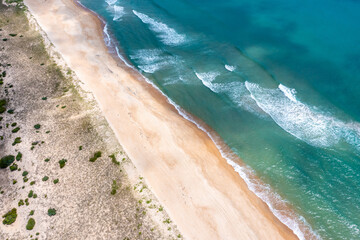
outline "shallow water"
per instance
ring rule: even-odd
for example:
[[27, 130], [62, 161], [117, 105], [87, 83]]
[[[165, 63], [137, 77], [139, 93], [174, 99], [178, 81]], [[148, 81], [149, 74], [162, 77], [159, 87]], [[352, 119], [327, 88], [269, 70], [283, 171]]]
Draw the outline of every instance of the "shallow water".
[[[300, 238], [304, 238], [296, 224], [305, 221], [319, 238], [332, 239], [360, 239], [360, 49], [360, 2], [352, 0], [326, 0], [313, 1], [275, 0], [271, 1], [259, 0], [248, 1], [242, 0], [217, 1], [211, 0], [168, 0], [80, 0], [84, 5], [102, 16], [107, 23], [108, 31], [121, 48], [119, 53], [173, 101], [187, 111], [201, 119], [214, 129], [224, 141], [265, 184], [257, 193], [274, 208], [275, 213], [284, 217], [276, 203], [280, 198], [290, 204], [298, 215], [295, 222], [286, 222]], [[280, 197], [275, 199], [268, 199], [267, 185]], [[307, 234], [305, 238], [316, 238]]]

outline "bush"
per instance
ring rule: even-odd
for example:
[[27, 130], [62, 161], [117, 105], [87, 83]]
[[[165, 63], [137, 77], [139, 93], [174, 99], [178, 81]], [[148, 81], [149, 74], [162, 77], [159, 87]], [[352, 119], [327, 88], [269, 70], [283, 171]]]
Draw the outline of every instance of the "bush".
[[13, 133], [17, 133], [20, 129], [21, 128], [17, 127], [13, 129], [12, 132]]
[[22, 157], [22, 153], [21, 152], [18, 152], [17, 156], [16, 154], [16, 160], [19, 161], [20, 161]]
[[50, 216], [52, 216], [56, 215], [56, 210], [57, 209], [52, 208], [48, 209], [48, 215]]
[[28, 230], [32, 230], [34, 228], [35, 224], [35, 220], [32, 218], [31, 217], [28, 221], [27, 225], [26, 226], [27, 231]]
[[91, 162], [95, 162], [99, 157], [101, 157], [102, 154], [101, 151], [99, 151], [95, 153], [93, 157], [91, 157], [89, 161]]
[[15, 162], [14, 164], [10, 166], [10, 171], [14, 171], [18, 169], [18, 166]]
[[109, 156], [114, 164], [119, 165], [120, 165], [120, 162], [116, 160], [115, 154], [111, 154], [113, 155], [109, 155]]
[[0, 160], [0, 168], [6, 168], [12, 164], [15, 160], [15, 156], [11, 155], [9, 155], [2, 157]]
[[46, 181], [50, 178], [48, 176], [44, 176], [42, 179], [42, 181]]
[[63, 159], [59, 161], [60, 168], [63, 168], [65, 165], [67, 161], [66, 159]]
[[5, 218], [2, 223], [5, 225], [10, 225], [16, 221], [17, 215], [17, 210], [18, 209], [14, 208], [10, 211], [1, 217]]
[[117, 190], [119, 187], [118, 188], [116, 180], [113, 180], [112, 187], [111, 195], [115, 195], [116, 194]]
[[17, 139], [16, 137], [12, 145], [15, 146], [17, 144], [21, 143], [21, 137], [17, 137]]
[[39, 124], [35, 124], [37, 125], [34, 125], [35, 130], [36, 129], [40, 129], [41, 125]]

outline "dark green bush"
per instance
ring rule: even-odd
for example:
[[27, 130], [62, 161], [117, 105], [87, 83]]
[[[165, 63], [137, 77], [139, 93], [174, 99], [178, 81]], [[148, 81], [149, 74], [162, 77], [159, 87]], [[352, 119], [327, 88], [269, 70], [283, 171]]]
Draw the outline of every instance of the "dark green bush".
[[99, 157], [101, 157], [102, 154], [101, 151], [99, 151], [95, 153], [93, 157], [91, 157], [89, 161], [91, 162], [95, 162]]
[[52, 208], [48, 209], [48, 215], [50, 216], [52, 216], [56, 215], [56, 210], [57, 209]]
[[14, 208], [13, 209], [9, 211], [9, 212], [2, 216], [4, 218], [3, 223], [5, 225], [10, 225], [16, 221], [17, 215], [17, 210], [18, 209]]
[[12, 164], [15, 160], [15, 156], [11, 155], [9, 155], [2, 157], [0, 160], [0, 168], [6, 168]]
[[28, 221], [27, 225], [26, 226], [27, 231], [28, 230], [32, 230], [34, 228], [35, 224], [35, 220], [32, 218], [31, 217]]

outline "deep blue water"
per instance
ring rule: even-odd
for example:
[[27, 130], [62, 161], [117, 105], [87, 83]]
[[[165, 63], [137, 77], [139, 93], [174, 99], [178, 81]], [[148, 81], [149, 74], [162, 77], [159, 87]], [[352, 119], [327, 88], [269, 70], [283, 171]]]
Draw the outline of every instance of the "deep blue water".
[[[116, 0], [80, 0], [84, 5], [102, 16], [107, 23], [107, 28], [123, 57], [170, 98], [188, 112], [200, 118], [215, 130], [224, 141], [244, 162], [249, 168], [241, 169], [241, 174], [247, 174], [250, 168], [266, 185], [259, 185], [244, 175], [251, 189], [271, 205], [274, 212], [282, 221], [286, 220], [278, 202], [287, 201], [297, 214], [285, 222], [301, 238], [346, 239], [360, 239], [360, 2], [353, 0], [320, 0], [316, 1], [274, 0], [231, 0], [225, 1], [203, 0]], [[303, 226], [298, 229], [299, 225], [306, 225], [314, 234], [309, 234]], [[274, 196], [269, 193], [269, 185]]]

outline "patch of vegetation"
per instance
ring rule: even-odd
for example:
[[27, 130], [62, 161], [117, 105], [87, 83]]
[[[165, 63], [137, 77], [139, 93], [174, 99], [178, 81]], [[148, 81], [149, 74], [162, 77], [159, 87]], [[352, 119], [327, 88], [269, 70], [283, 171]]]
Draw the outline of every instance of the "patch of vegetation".
[[109, 155], [109, 156], [114, 164], [119, 165], [120, 165], [120, 162], [116, 160], [115, 154], [113, 154]]
[[22, 153], [21, 152], [18, 152], [17, 156], [16, 154], [16, 160], [19, 161], [20, 161], [22, 157]]
[[35, 210], [31, 210], [29, 214], [29, 216], [35, 215], [34, 214]]
[[15, 162], [14, 164], [10, 166], [10, 171], [16, 171], [18, 168], [18, 166]]
[[67, 161], [66, 159], [63, 159], [59, 161], [60, 168], [63, 168], [65, 165]]
[[101, 157], [102, 154], [101, 151], [99, 151], [95, 153], [94, 156], [89, 159], [90, 162], [94, 162], [100, 157]]
[[19, 199], [18, 205], [19, 207], [24, 205], [24, 201], [21, 199], [20, 201]]
[[32, 198], [34, 193], [33, 194], [33, 190], [30, 190], [29, 194], [28, 195], [29, 198]]
[[47, 158], [43, 161], [48, 162], [51, 160], [48, 158]]
[[15, 122], [10, 125], [13, 127], [14, 127], [18, 124]]
[[2, 157], [0, 160], [0, 168], [6, 168], [12, 164], [15, 160], [15, 156], [11, 155], [9, 155]]
[[79, 146], [79, 150], [80, 152], [83, 148], [83, 146]]
[[4, 218], [3, 223], [5, 225], [10, 225], [16, 221], [17, 215], [17, 210], [18, 209], [14, 208], [13, 209], [9, 211], [9, 212], [2, 216]]
[[48, 215], [50, 216], [52, 216], [56, 215], [56, 210], [57, 209], [52, 208], [48, 209]]
[[25, 171], [22, 173], [22, 177], [23, 175], [24, 177], [28, 175], [28, 173], [29, 172]]
[[30, 184], [30, 186], [34, 185], [36, 182], [35, 181], [31, 181]]
[[170, 224], [171, 222], [172, 221], [168, 218], [164, 220], [163, 223], [165, 223]]
[[57, 184], [59, 181], [59, 179], [56, 179], [52, 182], [55, 184]]
[[35, 220], [32, 218], [31, 217], [28, 221], [27, 225], [26, 226], [27, 231], [28, 230], [32, 230], [34, 228], [35, 224]]
[[17, 133], [20, 129], [21, 128], [17, 127], [13, 129], [12, 132], [13, 133]]
[[47, 100], [47, 97], [43, 97], [42, 100]]
[[0, 102], [0, 114], [5, 112], [6, 110], [6, 105], [7, 103], [5, 99], [1, 99]]
[[35, 130], [36, 129], [40, 129], [41, 125], [39, 124], [35, 124], [37, 125], [34, 125]]
[[113, 180], [112, 186], [111, 195], [115, 195], [117, 191], [117, 190], [119, 187], [117, 184], [116, 180]]
[[9, 36], [14, 37], [18, 35], [16, 34], [11, 34], [13, 33], [9, 34]]
[[50, 178], [48, 176], [44, 176], [42, 179], [42, 181], [46, 181]]
[[15, 138], [13, 143], [12, 144], [14, 147], [17, 143], [18, 144], [22, 142], [21, 140], [21, 137], [16, 137], [18, 138]]

